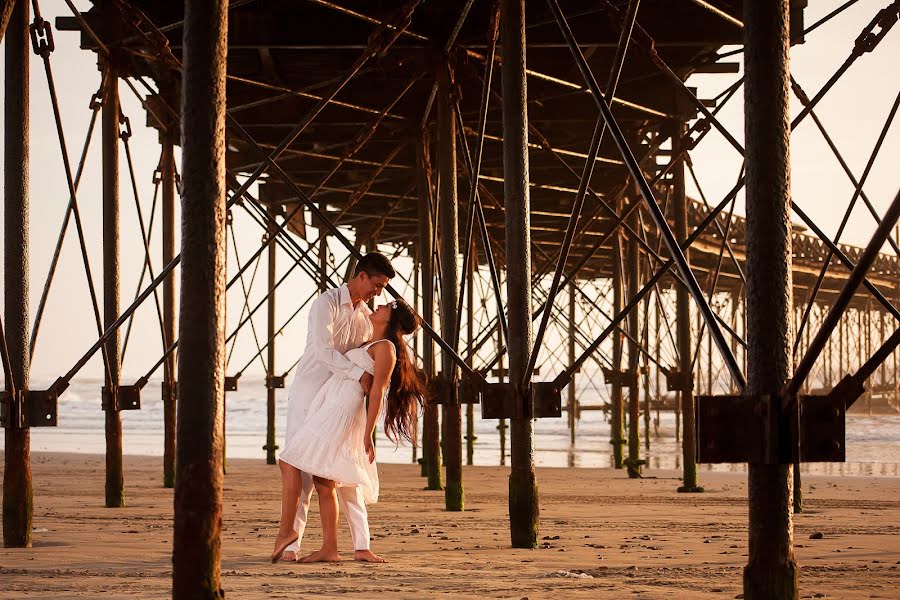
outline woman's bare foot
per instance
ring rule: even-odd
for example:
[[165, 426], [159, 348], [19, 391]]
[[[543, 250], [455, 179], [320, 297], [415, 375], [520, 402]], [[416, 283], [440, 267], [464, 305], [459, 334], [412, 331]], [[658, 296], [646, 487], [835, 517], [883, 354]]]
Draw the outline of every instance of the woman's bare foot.
[[279, 533], [276, 538], [273, 552], [270, 557], [270, 560], [273, 564], [278, 562], [285, 552], [286, 548], [295, 542], [298, 538], [297, 532], [293, 531], [286, 533]]
[[384, 563], [387, 561], [380, 556], [375, 554], [369, 550], [356, 550], [355, 553], [354, 560], [363, 562], [378, 563]]
[[331, 550], [321, 549], [304, 557], [300, 558], [298, 562], [304, 563], [325, 562], [332, 562], [334, 563], [342, 561], [339, 553], [335, 550]]
[[285, 551], [280, 558], [280, 562], [297, 562], [297, 556], [295, 552], [291, 551]]

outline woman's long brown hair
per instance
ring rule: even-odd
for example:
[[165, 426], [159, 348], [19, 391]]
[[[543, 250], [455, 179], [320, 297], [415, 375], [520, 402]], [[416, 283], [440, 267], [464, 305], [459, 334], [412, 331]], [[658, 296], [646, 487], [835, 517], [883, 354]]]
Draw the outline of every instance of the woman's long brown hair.
[[420, 324], [417, 316], [409, 306], [401, 300], [396, 300], [396, 307], [392, 309], [386, 338], [392, 342], [396, 349], [396, 362], [391, 378], [387, 396], [384, 422], [385, 434], [396, 443], [404, 439], [415, 445], [416, 440], [419, 408], [425, 404], [427, 395], [423, 374], [416, 366], [403, 337], [416, 331]]

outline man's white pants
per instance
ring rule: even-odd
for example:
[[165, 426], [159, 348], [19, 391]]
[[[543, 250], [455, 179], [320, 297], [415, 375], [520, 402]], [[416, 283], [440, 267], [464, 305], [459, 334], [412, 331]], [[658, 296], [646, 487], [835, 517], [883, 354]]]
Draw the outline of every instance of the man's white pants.
[[[362, 494], [356, 486], [339, 486], [336, 488], [341, 512], [345, 515], [348, 522], [355, 550], [368, 550], [370, 546], [370, 535], [367, 510]], [[301, 489], [298, 508], [293, 528], [298, 532], [298, 538], [296, 542], [287, 547], [286, 552], [297, 552], [303, 537], [307, 521], [309, 506], [313, 490], [315, 489], [313, 475], [301, 471]]]

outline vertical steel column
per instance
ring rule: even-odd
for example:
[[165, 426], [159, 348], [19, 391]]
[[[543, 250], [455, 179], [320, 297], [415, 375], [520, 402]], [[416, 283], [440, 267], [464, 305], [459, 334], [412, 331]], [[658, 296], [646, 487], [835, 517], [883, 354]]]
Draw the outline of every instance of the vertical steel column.
[[[8, 392], [13, 386], [17, 392], [24, 392], [29, 386], [29, 262], [28, 258], [29, 228], [28, 186], [29, 182], [29, 1], [17, 0], [7, 26], [5, 49], [4, 115], [4, 323], [13, 381], [5, 383]], [[6, 548], [30, 547], [32, 539], [33, 494], [30, 460], [30, 429], [7, 426], [4, 433], [4, 470], [2, 510], [3, 544]]]
[[[639, 354], [638, 345], [640, 325], [639, 321], [640, 304], [631, 311], [628, 317], [627, 325], [630, 338], [628, 342], [628, 370], [631, 381], [628, 399], [628, 458], [626, 462], [628, 477], [633, 478], [639, 478], [641, 474], [640, 441], [640, 413]], [[629, 298], [635, 297], [639, 289], [639, 257], [637, 240], [628, 240], [626, 254], [626, 274], [627, 294]], [[636, 232], [640, 227], [637, 210], [629, 220], [631, 226]], [[631, 200], [638, 203], [638, 196]]]
[[[454, 96], [453, 66], [446, 61], [438, 67], [438, 162], [440, 183], [438, 212], [440, 236], [441, 284], [441, 337], [451, 343], [456, 337], [457, 324], [460, 315], [456, 314], [459, 289], [458, 254], [458, 216], [456, 138], [456, 123], [454, 109]], [[443, 380], [449, 383], [442, 408], [443, 446], [446, 471], [445, 496], [445, 508], [449, 511], [461, 511], [464, 507], [464, 493], [462, 479], [462, 426], [457, 384], [459, 371], [449, 354], [441, 352]]]
[[[613, 461], [615, 469], [622, 469], [624, 465], [624, 411], [623, 390], [619, 378], [615, 377], [611, 385], [610, 443], [613, 449]], [[621, 231], [615, 234], [613, 245], [613, 268], [612, 272], [613, 306], [612, 314], [619, 314], [624, 306], [624, 297], [622, 263], [623, 237]], [[617, 331], [612, 334], [613, 342], [612, 369], [617, 374], [622, 370], [623, 337], [621, 332]], [[619, 200], [616, 206], [617, 213], [621, 214], [623, 210], [623, 202]]]
[[184, 66], [181, 110], [183, 161], [181, 299], [179, 323], [180, 357], [177, 395], [185, 401], [178, 403], [177, 473], [174, 503], [173, 599], [220, 599], [225, 596], [220, 583], [223, 460], [225, 343], [224, 338], [226, 268], [225, 251], [226, 193], [225, 172], [225, 83], [227, 44], [227, 0], [186, 0], [183, 38]]
[[[119, 160], [118, 150], [119, 134], [118, 70], [112, 56], [103, 67], [108, 71], [103, 94], [102, 119], [103, 201], [103, 277], [104, 281], [103, 302], [104, 328], [109, 328], [119, 317], [119, 192], [118, 188]], [[124, 484], [121, 417], [117, 400], [120, 381], [120, 336], [117, 330], [106, 343], [109, 377], [105, 384], [112, 401], [105, 411], [106, 460], [105, 507], [124, 507]]]
[[[268, 279], [267, 288], [269, 292], [267, 303], [267, 337], [270, 341], [267, 348], [267, 366], [266, 395], [267, 399], [266, 410], [267, 414], [266, 439], [266, 463], [272, 465], [276, 464], [276, 449], [277, 451], [275, 424], [275, 392], [274, 379], [276, 375], [275, 354], [276, 346], [275, 342], [276, 320], [276, 293], [275, 288], [277, 276], [277, 244], [273, 243], [268, 246], [267, 259], [267, 271]], [[273, 203], [268, 206], [268, 211], [271, 218], [268, 221], [268, 236], [277, 235], [277, 226], [274, 221], [278, 213], [277, 204]], [[322, 272], [322, 279], [324, 282], [324, 265], [320, 265]]]
[[[681, 436], [682, 454], [683, 484], [677, 491], [687, 493], [702, 492], [703, 488], [699, 486], [696, 462], [696, 431], [694, 411], [694, 392], [692, 363], [691, 298], [685, 286], [676, 286], [676, 339], [678, 347], [678, 369], [682, 374], [684, 384], [679, 392], [681, 414], [683, 421], [683, 431]], [[679, 243], [683, 243], [688, 237], [687, 199], [685, 185], [685, 160], [681, 157], [673, 168], [673, 185], [674, 233]], [[675, 127], [673, 134], [673, 156], [680, 156], [682, 149], [681, 141], [687, 132], [686, 124], [680, 120]], [[686, 248], [683, 254], [690, 265], [690, 253]]]
[[[871, 342], [871, 305], [867, 303], [864, 314], [861, 309], [859, 315], [861, 327], [865, 327], [865, 331], [863, 339], [865, 346], [864, 355], [861, 351], [862, 356], [859, 356], [858, 365], [862, 365], [868, 357], [872, 355]], [[870, 387], [866, 394], [867, 413], [871, 416], [871, 407], [872, 391]]]
[[[468, 271], [467, 294], [467, 320], [466, 327], [467, 337], [466, 337], [469, 347], [466, 357], [466, 361], [469, 366], [474, 365], [474, 354], [471, 350], [474, 346], [474, 302], [475, 298], [474, 291], [474, 272], [477, 267], [476, 255], [473, 248], [470, 252], [470, 263]], [[470, 400], [466, 407], [466, 447], [467, 457], [466, 464], [470, 466], [473, 465], [474, 453], [474, 446], [476, 439], [474, 425], [474, 404]]]
[[648, 295], [644, 303], [642, 340], [641, 342], [646, 353], [643, 358], [644, 370], [646, 371], [642, 377], [644, 398], [644, 414], [643, 412], [645, 449], [649, 451], [650, 447], [651, 404], [650, 385], [650, 362], [649, 358], [650, 348], [649, 326], [650, 320], [650, 304], [652, 295]]
[[[162, 207], [162, 246], [163, 264], [169, 264], [175, 255], [175, 165], [174, 148], [176, 143], [177, 125], [175, 119], [169, 119], [166, 130], [162, 132], [163, 150], [161, 169]], [[166, 358], [163, 377], [162, 392], [164, 431], [164, 453], [163, 457], [164, 487], [171, 488], [175, 486], [176, 409], [176, 349]], [[171, 272], [163, 282], [163, 323], [164, 343], [167, 349], [176, 341], [176, 324], [175, 275]], [[166, 99], [174, 99], [170, 92]]]
[[[745, 103], [747, 248], [746, 279], [748, 370], [747, 395], [755, 397], [766, 395], [776, 398], [793, 371], [791, 329], [792, 296], [789, 145], [789, 0], [773, 2], [745, 2], [743, 7], [745, 46]], [[773, 600], [798, 598], [798, 569], [793, 553], [792, 465], [750, 463], [748, 471], [749, 521], [749, 556], [743, 579], [744, 597], [748, 600], [766, 599]], [[771, 421], [777, 431], [787, 420], [778, 401], [770, 403]], [[777, 433], [768, 442], [778, 444]]]
[[[527, 92], [526, 78], [525, 0], [502, 0], [501, 8], [502, 28], [502, 100], [503, 150], [507, 272], [509, 373], [510, 381], [530, 386], [531, 374], [526, 372], [533, 343], [530, 232]], [[530, 395], [523, 393], [523, 402], [527, 403], [525, 417], [511, 419], [511, 470], [509, 484], [509, 509], [512, 547], [535, 548], [537, 544], [539, 517], [538, 489], [534, 465], [534, 430]]]
[[[500, 466], [506, 466], [506, 461], [507, 433], [508, 427], [506, 419], [500, 419], [497, 428], [499, 433], [500, 453]], [[499, 384], [504, 382], [504, 371], [503, 352], [498, 357], [497, 366], [498, 380]], [[502, 328], [497, 326], [497, 349], [502, 348], [504, 344]]]
[[[427, 166], [430, 162], [428, 155], [429, 145], [423, 132], [416, 145], [417, 157], [417, 182], [419, 231], [418, 248], [418, 257], [422, 281], [422, 307], [421, 316], [428, 325], [432, 326], [434, 322], [434, 274], [433, 217], [430, 202], [430, 184]], [[430, 403], [424, 407], [423, 424], [423, 473], [428, 479], [426, 490], [443, 490], [441, 464], [440, 431], [438, 406]], [[434, 343], [430, 337], [425, 334], [422, 348], [423, 370], [428, 382], [435, 377], [435, 360]]]
[[[567, 344], [568, 348], [568, 365], [573, 365], [577, 359], [575, 351], [575, 335], [577, 326], [576, 321], [576, 304], [575, 299], [576, 289], [576, 282], [569, 283], [568, 336]], [[570, 435], [570, 443], [574, 448], [576, 441], [576, 413], [577, 409], [576, 382], [577, 373], [573, 373], [571, 378], [567, 386], [567, 412], [568, 424]]]

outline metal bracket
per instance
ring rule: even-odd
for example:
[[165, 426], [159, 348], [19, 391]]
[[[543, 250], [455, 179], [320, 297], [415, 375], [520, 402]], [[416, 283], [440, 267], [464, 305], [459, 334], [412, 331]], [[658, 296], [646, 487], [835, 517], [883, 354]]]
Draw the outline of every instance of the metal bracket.
[[624, 388], [638, 387], [638, 374], [636, 371], [620, 370], [616, 370], [606, 367], [601, 367], [604, 377], [606, 383], [612, 385], [617, 385]]
[[473, 404], [480, 404], [482, 392], [482, 385], [480, 381], [477, 381], [469, 377], [463, 376], [459, 382], [459, 403], [464, 405]]
[[694, 382], [693, 373], [676, 370], [663, 369], [666, 379], [667, 391], [680, 391], [689, 392], [694, 390]]
[[102, 410], [116, 412], [126, 410], [140, 410], [141, 406], [141, 387], [134, 385], [122, 385], [118, 386], [113, 386], [111, 391], [107, 386], [103, 386], [101, 390], [101, 404]]
[[27, 427], [50, 427], [57, 426], [58, 406], [58, 394], [51, 390], [30, 390], [26, 391], [18, 391], [13, 394], [9, 392], [0, 392], [0, 426], [9, 429], [21, 429]]
[[227, 392], [237, 391], [238, 387], [238, 380], [240, 376], [226, 376], [224, 382], [224, 391]]
[[266, 381], [265, 381], [267, 389], [283, 389], [285, 386], [285, 375], [274, 375], [272, 376], [266, 376]]
[[[481, 388], [479, 382], [466, 378], [450, 381], [442, 373], [438, 373], [428, 382], [428, 386], [432, 405], [457, 404], [476, 404], [480, 402], [481, 394]], [[457, 391], [455, 403], [452, 401], [454, 389]]]
[[561, 416], [561, 391], [555, 382], [532, 382], [529, 388], [523, 389], [519, 384], [505, 383], [489, 383], [484, 386], [482, 400], [482, 418], [491, 419], [536, 418], [557, 418]]
[[695, 407], [698, 463], [737, 463], [790, 464], [798, 462], [843, 462], [845, 458], [845, 404], [843, 398], [836, 396], [798, 396], [797, 410], [780, 414], [781, 398], [766, 395], [757, 397], [741, 396], [697, 396]]

